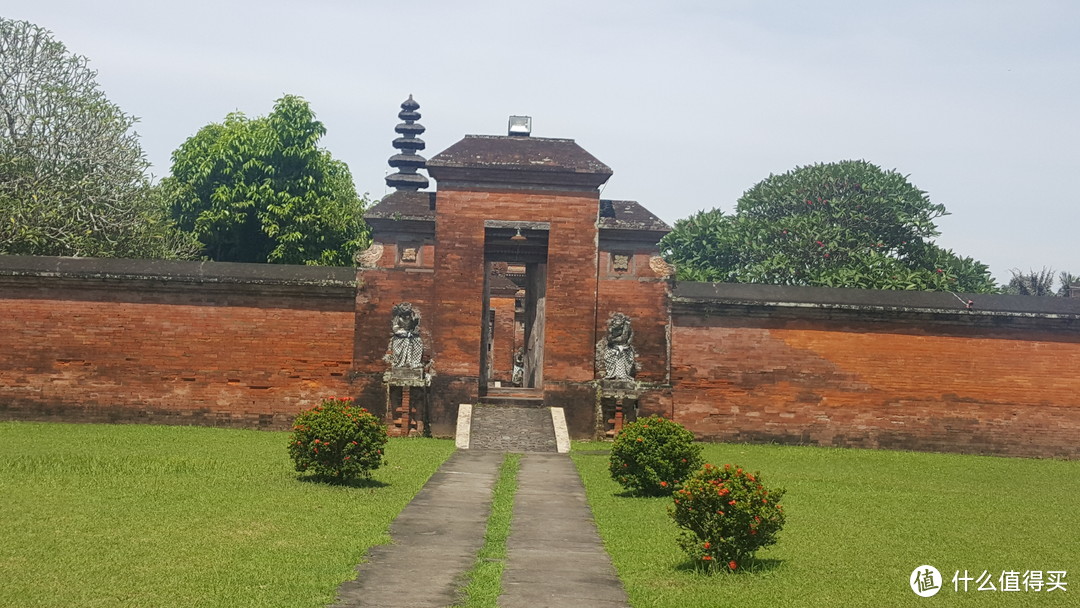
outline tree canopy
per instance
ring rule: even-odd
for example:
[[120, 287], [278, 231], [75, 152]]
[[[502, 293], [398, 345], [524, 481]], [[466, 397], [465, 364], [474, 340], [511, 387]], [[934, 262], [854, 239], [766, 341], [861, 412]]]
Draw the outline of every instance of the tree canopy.
[[981, 292], [993, 292], [996, 287], [986, 265], [937, 246], [932, 239], [939, 234], [933, 220], [947, 214], [943, 205], [932, 203], [927, 196], [896, 171], [885, 171], [867, 161], [844, 161], [800, 167], [781, 175], [772, 175], [743, 193], [732, 216], [717, 209], [703, 211], [678, 222], [661, 244], [669, 260], [677, 266], [677, 276], [682, 280], [889, 289]]
[[367, 233], [362, 217], [366, 201], [357, 195], [348, 167], [317, 145], [326, 130], [303, 98], [287, 95], [277, 100], [271, 114], [250, 120], [241, 113], [228, 114], [224, 122], [207, 125], [173, 152], [172, 176], [162, 181], [180, 226], [194, 232], [202, 243], [204, 255], [216, 261], [263, 262], [290, 264], [351, 265], [354, 252], [366, 247]]
[[136, 119], [108, 100], [96, 82], [96, 72], [88, 68], [86, 58], [72, 54], [46, 30], [28, 22], [0, 18], [0, 254], [154, 258], [190, 257], [197, 249], [195, 241], [172, 226], [166, 207], [147, 177], [148, 165], [133, 127]]
[[1012, 276], [1008, 284], [1004, 286], [1003, 291], [1008, 294], [1036, 296], [1060, 296], [1065, 297], [1069, 296], [1071, 286], [1080, 284], [1080, 277], [1066, 271], [1060, 272], [1058, 276], [1059, 288], [1057, 292], [1053, 292], [1054, 276], [1054, 271], [1045, 267], [1041, 271], [1031, 270], [1024, 272], [1014, 268], [1009, 270]]

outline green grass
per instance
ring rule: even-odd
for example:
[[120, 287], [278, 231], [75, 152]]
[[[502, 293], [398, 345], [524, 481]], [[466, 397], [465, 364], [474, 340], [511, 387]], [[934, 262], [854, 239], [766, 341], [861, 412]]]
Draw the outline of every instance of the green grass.
[[502, 590], [501, 580], [506, 558], [506, 542], [509, 535], [512, 516], [514, 497], [517, 487], [517, 476], [520, 466], [521, 454], [507, 453], [499, 471], [499, 477], [493, 490], [492, 510], [488, 522], [483, 546], [479, 552], [475, 565], [465, 577], [468, 583], [462, 590], [462, 597], [457, 606], [464, 608], [495, 608]]
[[[584, 481], [599, 531], [635, 607], [733, 606], [928, 606], [1078, 606], [1080, 597], [1080, 462], [826, 448], [713, 444], [704, 446], [706, 460], [715, 464], [736, 463], [752, 471], [760, 470], [767, 485], [787, 487], [784, 503], [788, 521], [776, 545], [759, 552], [756, 570], [709, 576], [699, 572], [676, 545], [677, 529], [665, 512], [671, 498], [627, 498], [607, 473], [607, 455], [588, 452], [606, 449], [610, 444], [578, 443], [572, 455]], [[967, 569], [975, 577], [988, 569], [996, 587], [1002, 570], [1067, 570], [1068, 592], [978, 592], [973, 582], [967, 593], [953, 591], [953, 573]], [[944, 588], [933, 598], [918, 598], [907, 585], [911, 570], [925, 563], [937, 567], [945, 580]]]
[[388, 525], [453, 450], [451, 441], [419, 439], [392, 440], [386, 449], [386, 462], [367, 483], [338, 487], [298, 480], [286, 453], [287, 433], [181, 427], [44, 424], [0, 422], [0, 606], [38, 607], [247, 606], [317, 607], [330, 603], [342, 581], [355, 577], [355, 568], [371, 545], [389, 542]]

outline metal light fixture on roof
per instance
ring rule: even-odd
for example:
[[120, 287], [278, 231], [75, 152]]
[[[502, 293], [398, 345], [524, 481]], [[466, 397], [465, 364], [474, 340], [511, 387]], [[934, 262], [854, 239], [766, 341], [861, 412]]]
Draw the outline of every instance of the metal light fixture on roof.
[[527, 116], [509, 116], [508, 133], [509, 136], [521, 136], [528, 137], [531, 133], [531, 117]]
[[516, 229], [516, 234], [509, 238], [511, 241], [522, 242], [527, 240], [527, 237], [524, 236], [521, 231], [520, 227]]

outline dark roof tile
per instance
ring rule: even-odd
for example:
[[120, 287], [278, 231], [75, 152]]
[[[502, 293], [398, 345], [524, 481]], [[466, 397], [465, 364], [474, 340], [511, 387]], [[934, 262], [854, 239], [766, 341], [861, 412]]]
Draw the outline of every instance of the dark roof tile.
[[603, 230], [629, 230], [659, 232], [668, 233], [672, 229], [666, 223], [636, 201], [614, 200], [600, 200], [599, 227]]

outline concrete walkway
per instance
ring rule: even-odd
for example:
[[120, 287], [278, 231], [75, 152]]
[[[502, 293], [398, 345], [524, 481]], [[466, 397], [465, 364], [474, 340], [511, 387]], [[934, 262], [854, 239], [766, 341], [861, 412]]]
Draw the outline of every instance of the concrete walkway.
[[623, 608], [630, 604], [599, 537], [586, 500], [584, 488], [576, 469], [568, 455], [531, 453], [522, 458], [510, 534], [507, 544], [508, 559], [503, 575], [503, 592], [498, 601], [500, 608]]
[[[483, 540], [490, 511], [492, 489], [505, 453], [494, 451], [459, 450], [441, 467], [390, 527], [394, 544], [371, 548], [366, 562], [359, 567], [359, 579], [342, 584], [335, 607], [418, 608], [440, 608], [453, 605], [464, 573], [472, 568]], [[499, 607], [615, 608], [628, 606], [627, 598], [597, 534], [578, 473], [567, 454], [527, 453], [522, 458], [507, 549], [508, 557], [503, 576], [503, 594], [499, 599]]]
[[339, 590], [336, 608], [370, 607], [375, 608], [439, 608], [452, 605], [456, 601], [461, 575], [471, 569], [482, 546], [492, 503], [492, 492], [504, 454], [496, 452], [463, 451], [458, 450], [444, 463], [394, 521], [389, 531], [394, 544], [372, 547], [366, 561], [358, 567], [358, 579], [344, 583]]

